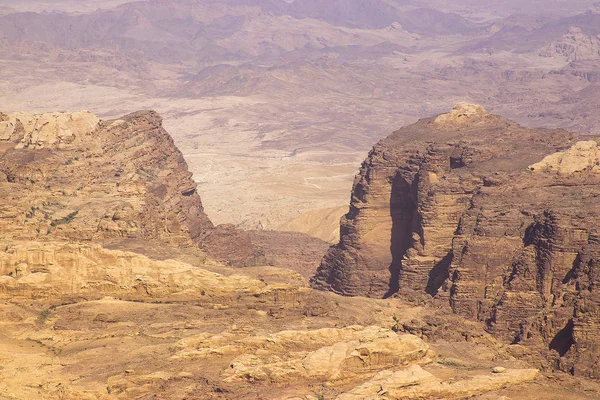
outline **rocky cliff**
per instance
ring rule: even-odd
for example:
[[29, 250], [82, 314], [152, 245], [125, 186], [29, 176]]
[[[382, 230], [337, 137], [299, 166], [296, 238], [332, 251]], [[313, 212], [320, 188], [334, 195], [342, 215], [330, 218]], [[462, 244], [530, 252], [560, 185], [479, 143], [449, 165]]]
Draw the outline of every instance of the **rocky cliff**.
[[341, 221], [339, 244], [330, 248], [312, 282], [312, 286], [348, 295], [379, 297], [408, 294], [428, 295], [450, 303], [455, 313], [484, 322], [491, 333], [509, 343], [529, 343], [548, 360], [575, 374], [599, 378], [598, 339], [600, 300], [597, 288], [600, 243], [597, 230], [600, 220], [600, 190], [598, 142], [580, 139], [565, 131], [524, 128], [505, 118], [489, 114], [480, 106], [459, 103], [450, 113], [423, 120], [401, 129], [377, 144], [369, 154], [355, 180], [349, 212]]
[[[237, 267], [273, 265], [294, 269], [309, 277], [328, 246], [326, 242], [301, 234], [261, 231], [242, 231], [231, 225], [214, 226], [204, 212], [201, 200], [184, 158], [162, 126], [162, 119], [153, 111], [136, 112], [116, 120], [103, 121], [87, 111], [70, 113], [59, 112], [38, 114], [22, 113], [0, 116], [0, 239], [46, 241], [54, 240], [102, 243], [151, 241], [163, 245], [201, 249], [215, 260]], [[149, 253], [152, 246], [148, 244], [137, 248]]]
[[190, 245], [206, 231], [213, 227], [205, 213], [194, 182], [180, 151], [176, 148], [171, 137], [162, 127], [162, 120], [154, 111], [136, 112], [114, 121], [101, 121], [90, 112], [0, 115], [0, 187], [3, 203], [0, 209], [0, 238], [27, 240], [67, 239], [81, 241], [96, 241], [115, 238], [157, 239], [169, 244]]
[[[310, 263], [324, 243], [296, 232], [243, 232], [231, 226], [212, 227], [183, 159], [154, 112], [140, 112], [112, 121], [102, 121], [88, 112], [66, 113], [0, 115], [0, 360], [0, 392], [13, 399], [77, 399], [186, 398], [242, 399], [249, 398], [305, 399], [459, 398], [516, 394], [529, 398], [565, 390], [580, 400], [583, 390], [549, 381], [533, 366], [514, 357], [521, 347], [503, 345], [483, 330], [481, 324], [436, 308], [416, 307], [396, 297], [386, 300], [343, 297], [309, 288], [305, 279], [289, 267], [308, 275]], [[527, 174], [570, 176], [572, 159], [582, 168], [592, 171], [598, 160], [598, 147], [590, 141], [533, 163]], [[582, 254], [573, 278], [593, 292], [594, 251], [592, 247]], [[546, 319], [532, 318], [517, 333], [525, 340], [544, 340], [540, 333], [551, 332]], [[546, 249], [544, 240], [558, 228], [542, 219], [530, 232], [535, 248]], [[475, 121], [485, 111], [475, 108], [439, 118], [437, 124], [449, 128], [464, 118]], [[430, 248], [426, 228], [422, 229], [415, 250], [426, 257]], [[589, 332], [594, 320], [573, 320], [573, 332]], [[399, 188], [393, 216], [404, 215], [398, 207], [409, 199]], [[477, 152], [451, 165], [468, 169]], [[587, 303], [577, 303], [578, 312], [588, 317], [593, 295]], [[227, 261], [230, 267], [204, 256], [198, 245], [218, 260]], [[562, 241], [557, 249], [574, 249], [575, 243]], [[581, 335], [582, 346], [594, 345]], [[530, 388], [530, 381], [545, 382]]]

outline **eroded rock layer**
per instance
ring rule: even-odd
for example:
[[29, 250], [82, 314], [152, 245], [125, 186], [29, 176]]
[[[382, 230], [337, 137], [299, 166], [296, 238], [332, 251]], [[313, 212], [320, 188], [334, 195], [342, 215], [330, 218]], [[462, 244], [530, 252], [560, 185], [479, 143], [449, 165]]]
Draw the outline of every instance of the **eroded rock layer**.
[[136, 112], [114, 121], [101, 121], [90, 112], [0, 115], [0, 190], [4, 193], [0, 210], [0, 237], [23, 240], [64, 239], [95, 241], [104, 239], [127, 238], [157, 239], [172, 244], [191, 244], [213, 226], [204, 212], [196, 187], [182, 155], [167, 132], [162, 127], [162, 120], [154, 111]]
[[315, 288], [329, 289], [342, 294], [380, 297], [406, 293], [422, 293], [448, 300], [455, 313], [484, 322], [492, 333], [507, 342], [533, 343], [536, 349], [566, 371], [599, 378], [599, 356], [600, 299], [597, 288], [600, 247], [598, 228], [600, 221], [600, 179], [597, 141], [584, 140], [564, 131], [524, 128], [504, 118], [489, 114], [480, 106], [459, 104], [449, 113], [401, 129], [374, 146], [355, 180], [349, 213], [341, 220], [341, 241], [329, 250], [312, 282]]

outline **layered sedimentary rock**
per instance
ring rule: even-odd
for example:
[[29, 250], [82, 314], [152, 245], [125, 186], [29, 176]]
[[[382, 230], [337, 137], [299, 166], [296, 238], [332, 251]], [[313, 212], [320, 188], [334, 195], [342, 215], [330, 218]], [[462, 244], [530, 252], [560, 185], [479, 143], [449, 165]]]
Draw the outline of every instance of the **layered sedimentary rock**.
[[328, 246], [324, 241], [301, 234], [253, 231], [247, 232], [228, 225], [214, 227], [204, 212], [197, 187], [182, 155], [167, 132], [163, 129], [161, 116], [152, 111], [137, 112], [115, 120], [103, 121], [88, 111], [70, 113], [56, 112], [37, 114], [26, 113], [0, 114], [0, 240], [30, 240], [42, 241], [65, 240], [80, 242], [153, 241], [159, 245], [180, 246], [202, 250], [215, 260], [237, 267], [273, 265], [294, 269], [309, 277]]
[[350, 211], [341, 221], [341, 242], [329, 250], [312, 282], [313, 286], [332, 290], [342, 294], [379, 297], [405, 293], [425, 293], [449, 301], [455, 313], [485, 322], [489, 331], [507, 342], [531, 343], [563, 368], [577, 374], [598, 377], [599, 329], [597, 284], [600, 246], [597, 230], [600, 222], [600, 180], [597, 142], [558, 130], [526, 129], [507, 119], [489, 114], [480, 106], [459, 104], [450, 113], [417, 122], [396, 132], [376, 145], [363, 165], [355, 181]]
[[66, 239], [87, 241], [120, 238], [158, 239], [166, 243], [190, 245], [213, 226], [204, 212], [200, 198], [182, 155], [167, 132], [162, 127], [162, 120], [154, 111], [136, 112], [114, 121], [101, 121], [90, 112], [32, 114], [20, 113], [0, 116], [0, 187], [3, 203], [0, 209], [0, 237], [24, 240]]
[[262, 282], [241, 276], [226, 277], [179, 261], [171, 260], [157, 261], [137, 253], [104, 249], [99, 244], [64, 243], [56, 242], [48, 243], [27, 241], [7, 243], [0, 255], [0, 298], [9, 299], [53, 299], [98, 299], [108, 296], [145, 300], [149, 299], [187, 297], [197, 298], [200, 293], [214, 297], [224, 297], [250, 293], [258, 293], [267, 286]]

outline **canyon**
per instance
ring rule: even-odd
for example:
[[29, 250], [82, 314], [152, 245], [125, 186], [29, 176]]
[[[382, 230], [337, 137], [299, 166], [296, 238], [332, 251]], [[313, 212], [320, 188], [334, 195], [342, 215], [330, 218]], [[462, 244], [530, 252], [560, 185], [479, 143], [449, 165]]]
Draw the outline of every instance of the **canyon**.
[[600, 4], [593, 0], [551, 1], [425, 0], [78, 0], [5, 0], [0, 7], [0, 249], [0, 400], [51, 399], [341, 399], [596, 399], [600, 397], [598, 264], [599, 258], [600, 117], [597, 112], [600, 59]]
[[[507, 398], [533, 392], [550, 398], [593, 398], [600, 390], [600, 384], [550, 370], [535, 363], [535, 356], [522, 344], [507, 344], [486, 332], [482, 323], [449, 313], [444, 307], [420, 305], [399, 296], [384, 300], [340, 296], [310, 288], [307, 281], [327, 247], [326, 241], [312, 247], [305, 244], [318, 240], [302, 234], [271, 231], [268, 238], [229, 226], [214, 226], [204, 213], [201, 200], [185, 161], [154, 111], [141, 111], [113, 120], [103, 120], [89, 112], [33, 114], [1, 114], [0, 193], [2, 197], [0, 249], [0, 360], [0, 399], [120, 399], [160, 397], [174, 399], [331, 399], [434, 398]], [[568, 152], [544, 160], [536, 169], [560, 168], [570, 156]], [[303, 262], [313, 265], [311, 273]]]

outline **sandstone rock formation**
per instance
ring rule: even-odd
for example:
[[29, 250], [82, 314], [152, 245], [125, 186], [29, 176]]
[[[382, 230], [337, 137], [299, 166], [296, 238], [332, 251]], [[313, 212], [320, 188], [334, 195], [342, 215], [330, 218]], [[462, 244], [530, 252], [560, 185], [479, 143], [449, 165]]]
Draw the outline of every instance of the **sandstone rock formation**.
[[76, 140], [91, 134], [97, 127], [100, 121], [98, 117], [87, 111], [67, 113], [47, 113], [41, 114], [19, 113], [9, 116], [9, 122], [14, 126], [17, 120], [23, 125], [24, 132], [24, 136], [16, 148], [23, 148], [25, 147], [35, 149], [62, 147]]
[[141, 298], [151, 299], [197, 296], [201, 293], [210, 296], [230, 296], [245, 293], [258, 293], [267, 286], [262, 282], [238, 276], [227, 277], [174, 260], [156, 261], [135, 253], [104, 249], [98, 244], [80, 244], [28, 242], [11, 242], [4, 245], [4, 251], [0, 253], [0, 298], [11, 299], [20, 298], [51, 299], [55, 301], [59, 299], [101, 298], [108, 296], [136, 299]]
[[[450, 304], [456, 313], [485, 323], [490, 333], [507, 342], [531, 343], [546, 360], [553, 360], [565, 370], [590, 377], [598, 377], [597, 301], [594, 287], [599, 248], [597, 228], [600, 221], [598, 150], [597, 141], [584, 141], [565, 131], [524, 128], [504, 118], [486, 113], [478, 106], [458, 105], [450, 114], [423, 120], [399, 130], [373, 147], [355, 180], [350, 211], [341, 222], [341, 242], [329, 250], [312, 282], [314, 287], [332, 290], [341, 294], [380, 297], [394, 295], [426, 293]], [[481, 110], [469, 114], [461, 110]]]
[[463, 125], [469, 123], [474, 118], [480, 118], [488, 115], [487, 111], [480, 105], [478, 105], [461, 102], [462, 103], [457, 103], [449, 113], [441, 114], [435, 118], [434, 123], [440, 125], [451, 125], [449, 124]]
[[570, 149], [552, 154], [546, 157], [541, 161], [530, 166], [529, 169], [534, 172], [545, 171], [556, 172], [559, 174], [573, 174], [577, 172], [583, 172], [587, 171], [591, 173], [600, 173], [600, 149], [596, 141], [581, 141], [574, 144]]
[[200, 198], [182, 155], [167, 132], [162, 127], [162, 120], [155, 112], [145, 111], [128, 115], [116, 121], [101, 121], [89, 112], [71, 113], [51, 113], [36, 115], [19, 113], [3, 117], [4, 132], [0, 136], [0, 190], [5, 194], [0, 212], [0, 238], [27, 240], [40, 240], [61, 239], [85, 241], [121, 238], [157, 239], [168, 243], [192, 246], [202, 233], [212, 228], [212, 224], [204, 213]]
[[[267, 346], [261, 346], [261, 351], [254, 354], [243, 354], [235, 358], [228, 369], [222, 373], [227, 381], [244, 380], [283, 383], [301, 379], [314, 379], [332, 382], [348, 380], [386, 368], [423, 359], [429, 347], [418, 337], [411, 335], [399, 335], [390, 330], [377, 327], [360, 328], [352, 330], [347, 329], [340, 334], [336, 334], [336, 330], [331, 330], [332, 336], [323, 341], [312, 340], [302, 346], [298, 346], [298, 350], [287, 357], [282, 357], [281, 347], [289, 349], [294, 343], [297, 347], [298, 342], [288, 344], [276, 338], [266, 338]], [[295, 335], [312, 337], [312, 332], [294, 332]], [[265, 347], [274, 347], [275, 352], [265, 351]], [[315, 347], [314, 351], [306, 351]]]
[[337, 400], [371, 400], [391, 398], [396, 399], [431, 399], [435, 398], [454, 399], [467, 398], [488, 391], [497, 389], [507, 385], [534, 380], [539, 371], [535, 369], [524, 369], [506, 370], [501, 373], [482, 375], [477, 375], [471, 378], [452, 382], [443, 382], [417, 365], [413, 365], [405, 370], [395, 372], [386, 370], [379, 373], [369, 381], [338, 397]]
[[[296, 232], [239, 231], [232, 226], [213, 227], [204, 213], [196, 188], [180, 154], [153, 111], [131, 114], [115, 121], [100, 121], [89, 113], [29, 115], [0, 115], [0, 322], [0, 397], [15, 399], [128, 399], [137, 398], [200, 399], [242, 399], [246, 398], [305, 399], [369, 396], [381, 385], [396, 397], [442, 395], [450, 398], [528, 390], [521, 382], [533, 380], [537, 372], [513, 356], [517, 349], [499, 344], [479, 323], [437, 310], [411, 306], [396, 297], [386, 300], [343, 297], [309, 288], [303, 276], [279, 265], [309, 274], [309, 265], [326, 243]], [[540, 340], [535, 333], [545, 320], [531, 319], [522, 331], [524, 340]], [[467, 366], [457, 382], [450, 384], [448, 365]], [[556, 390], [557, 385], [545, 380], [544, 393]], [[592, 288], [595, 283], [581, 279], [579, 284]], [[466, 127], [480, 117], [470, 115]], [[454, 121], [440, 127], [458, 126]], [[273, 265], [252, 267], [253, 263]]]
[[164, 244], [195, 248], [199, 246], [213, 258], [234, 266], [278, 265], [294, 269], [309, 277], [328, 246], [325, 242], [300, 234], [241, 231], [232, 226], [220, 226], [215, 228], [204, 212], [202, 203], [185, 161], [170, 136], [163, 128], [160, 116], [152, 111], [137, 112], [112, 121], [103, 121], [87, 111], [80, 112], [32, 114], [28, 113], [0, 114], [0, 187], [3, 203], [0, 213], [0, 239], [33, 240], [109, 241], [154, 240]]

